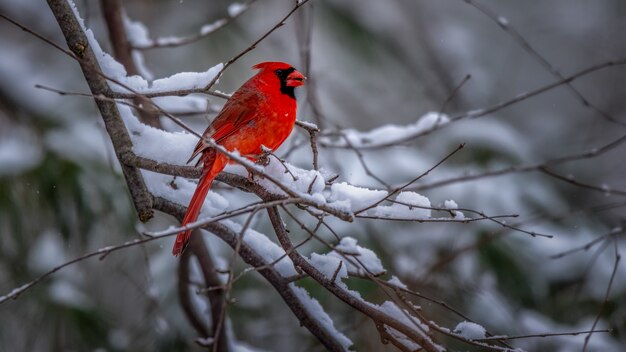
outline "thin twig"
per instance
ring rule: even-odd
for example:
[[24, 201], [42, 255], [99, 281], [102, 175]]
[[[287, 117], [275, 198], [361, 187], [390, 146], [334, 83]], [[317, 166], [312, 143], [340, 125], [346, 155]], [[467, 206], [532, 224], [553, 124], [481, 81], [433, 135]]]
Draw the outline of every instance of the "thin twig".
[[133, 49], [138, 50], [147, 50], [163, 48], [169, 48], [181, 46], [193, 43], [205, 38], [223, 28], [245, 13], [256, 0], [247, 0], [245, 3], [241, 4], [244, 8], [233, 16], [229, 15], [214, 21], [210, 24], [205, 25], [196, 33], [191, 35], [180, 37], [176, 37], [158, 38], [153, 40], [148, 44], [137, 44], [133, 45]]
[[502, 340], [509, 340], [530, 338], [539, 337], [546, 338], [544, 337], [567, 336], [577, 336], [581, 334], [592, 333], [609, 333], [613, 331], [610, 329], [598, 329], [600, 330], [578, 331], [574, 332], [552, 333], [533, 334], [514, 336], [508, 336], [504, 335], [492, 336], [485, 338], [481, 339], [477, 339], [474, 341], [481, 341]]
[[464, 148], [465, 144], [461, 144], [454, 150], [448, 154], [438, 162], [427, 170], [403, 185], [399, 187], [394, 188], [388, 195], [381, 199], [355, 212], [355, 216], [362, 213], [377, 206], [387, 200], [391, 197], [399, 193], [411, 185], [427, 175], [436, 168], [445, 162], [455, 154], [459, 151]]
[[[404, 144], [413, 140], [449, 126], [453, 123], [463, 120], [483, 117], [518, 103], [539, 95], [558, 87], [567, 84], [587, 75], [607, 68], [626, 65], [626, 58], [619, 59], [605, 62], [587, 67], [569, 76], [538, 88], [518, 95], [514, 97], [496, 104], [489, 107], [465, 112], [452, 117], [449, 122], [442, 124], [438, 124], [428, 129], [404, 136], [400, 138], [379, 143], [373, 143], [360, 145], [356, 148], [363, 149], [379, 149]], [[344, 145], [322, 141], [322, 146], [330, 148], [348, 148]], [[340, 131], [333, 133], [335, 134], [340, 133]]]
[[615, 279], [621, 257], [620, 253], [618, 251], [618, 245], [616, 240], [613, 241], [614, 247], [614, 252], [615, 258], [613, 267], [611, 275], [605, 292], [604, 299], [596, 316], [593, 323], [589, 333], [585, 338], [583, 347], [582, 351], [586, 352], [589, 342], [604, 311], [609, 301], [609, 297], [614, 280]]
[[[473, 0], [462, 0], [475, 8], [486, 16], [499, 26], [503, 31], [510, 35], [517, 44], [540, 64], [550, 73], [555, 77], [564, 81], [565, 78], [545, 57], [541, 55], [519, 31], [511, 24], [509, 20], [497, 15], [488, 7], [482, 4], [479, 4]], [[582, 106], [590, 109], [601, 116], [608, 121], [621, 126], [626, 126], [626, 123], [618, 120], [610, 114], [602, 110], [592, 103], [578, 90], [569, 82], [564, 83], [567, 87], [580, 102]]]
[[300, 0], [295, 2], [295, 6], [275, 25], [271, 28], [255, 41], [248, 47], [236, 55], [224, 64], [224, 65], [221, 69], [215, 76], [203, 89], [203, 91], [209, 91], [215, 84], [219, 79], [225, 70], [229, 68], [233, 63], [246, 54], [256, 48], [257, 45], [266, 38], [272, 33], [276, 30], [284, 25], [286, 20], [296, 11], [301, 7], [306, 4], [309, 0]]
[[542, 162], [513, 166], [472, 175], [465, 175], [437, 181], [432, 183], [413, 187], [410, 190], [418, 191], [446, 186], [452, 184], [471, 181], [479, 179], [504, 175], [514, 173], [521, 173], [533, 171], [552, 166], [562, 164], [568, 162], [596, 157], [613, 149], [626, 142], [626, 134], [598, 148], [593, 148], [584, 152], [576, 153], [543, 161]]

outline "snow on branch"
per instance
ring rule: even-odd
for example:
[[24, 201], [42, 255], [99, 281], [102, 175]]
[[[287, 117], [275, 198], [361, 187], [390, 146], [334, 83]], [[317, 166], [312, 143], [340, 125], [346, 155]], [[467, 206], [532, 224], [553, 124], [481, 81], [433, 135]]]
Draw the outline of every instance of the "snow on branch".
[[231, 3], [227, 9], [228, 15], [205, 25], [201, 26], [197, 33], [186, 36], [171, 36], [161, 37], [154, 39], [150, 38], [147, 28], [143, 24], [127, 19], [127, 27], [129, 34], [129, 38], [134, 49], [139, 50], [147, 50], [168, 47], [176, 47], [193, 43], [206, 37], [224, 27], [247, 11], [256, 0], [249, 0], [244, 3]]
[[336, 137], [333, 133], [320, 139], [320, 143], [324, 146], [331, 147], [347, 147], [351, 146], [355, 148], [375, 148], [380, 146], [397, 145], [401, 144], [412, 136], [425, 134], [429, 131], [436, 129], [450, 122], [450, 118], [445, 114], [433, 112], [429, 112], [418, 119], [415, 123], [404, 125], [387, 124], [368, 131], [362, 132], [351, 129], [345, 129], [340, 132], [346, 139], [337, 139], [335, 142]]

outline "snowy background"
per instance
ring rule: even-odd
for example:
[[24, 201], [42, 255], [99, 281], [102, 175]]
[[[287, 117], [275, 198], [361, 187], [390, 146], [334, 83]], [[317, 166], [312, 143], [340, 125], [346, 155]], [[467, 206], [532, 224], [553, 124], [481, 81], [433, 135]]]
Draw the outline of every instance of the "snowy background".
[[[387, 187], [400, 186], [432, 167], [463, 142], [464, 149], [389, 202], [361, 214], [390, 220], [359, 218], [354, 222], [330, 221], [341, 241], [322, 231], [323, 237], [345, 249], [362, 252], [370, 270], [382, 273], [384, 279], [448, 303], [480, 325], [467, 322], [437, 304], [417, 300], [427, 317], [467, 338], [483, 338], [485, 329], [494, 334], [512, 336], [589, 330], [601, 312], [596, 328], [613, 330], [592, 335], [587, 351], [619, 351], [626, 342], [626, 267], [615, 255], [624, 252], [626, 169], [624, 143], [598, 156], [552, 166], [548, 169], [580, 184], [572, 184], [535, 170], [440, 185], [442, 181], [579, 154], [601, 147], [626, 134], [626, 66], [610, 67], [579, 78], [571, 84], [590, 102], [621, 124], [583, 105], [575, 92], [563, 86], [479, 118], [465, 119], [405, 143], [404, 139], [468, 112], [489, 107], [558, 80], [537, 57], [525, 50], [516, 39], [518, 34], [564, 77], [596, 64], [626, 58], [626, 7], [623, 1], [480, 1], [495, 20], [464, 1], [313, 0], [277, 31], [226, 71], [216, 89], [229, 94], [254, 73], [249, 67], [260, 61], [281, 60], [305, 69], [304, 29], [312, 28], [308, 86], [298, 92], [300, 120], [316, 123], [328, 133], [320, 138], [320, 173], [313, 171], [307, 133], [298, 129], [279, 151], [299, 178], [292, 189], [304, 193], [315, 177], [312, 199], [354, 213], [385, 196]], [[0, 296], [62, 263], [99, 248], [137, 238], [138, 231], [161, 231], [176, 223], [162, 214], [146, 224], [139, 224], [102, 121], [91, 98], [61, 96], [34, 87], [38, 84], [68, 91], [89, 91], [77, 64], [67, 56], [0, 19]], [[170, 255], [172, 237], [67, 267], [17, 299], [0, 304], [0, 351], [25, 350], [200, 350], [195, 333], [181, 312], [176, 291], [177, 260]], [[175, 41], [175, 37], [210, 31], [228, 14], [241, 16], [209, 36], [186, 46], [135, 51], [144, 79], [126, 79], [113, 62], [104, 69], [138, 90], [202, 86], [218, 68], [275, 24], [294, 4], [288, 0], [258, 0], [247, 9], [227, 1], [133, 1], [125, 1], [131, 42], [138, 47]], [[313, 351], [322, 350], [317, 340], [299, 324], [270, 285], [254, 272], [234, 283], [228, 325], [239, 342], [238, 349]], [[171, 133], [166, 135], [141, 125], [128, 108], [120, 108], [139, 154], [177, 164], [184, 163], [197, 140], [166, 119], [160, 121]], [[328, 312], [335, 328], [361, 352], [385, 349], [372, 323], [330, 295], [310, 279], [297, 282]], [[0, 11], [57, 43], [65, 42], [44, 1], [2, 1]], [[224, 100], [197, 94], [191, 97], [154, 99], [162, 108], [179, 114], [189, 124], [201, 132]], [[511, 344], [529, 351], [581, 351], [586, 334], [575, 336], [518, 339]], [[212, 215], [256, 201], [248, 194], [217, 184], [207, 199], [204, 215]], [[176, 193], [169, 187], [172, 177], [145, 173], [151, 191], [185, 204], [195, 184], [178, 177]], [[98, 1], [77, 1], [78, 9], [105, 53], [111, 51]], [[358, 269], [348, 265], [335, 276], [342, 283], [385, 310], [387, 298], [369, 281], [345, 278]], [[265, 212], [256, 216], [246, 240], [265, 249], [270, 259], [279, 257]], [[491, 215], [520, 214], [506, 223], [554, 238], [534, 237], [485, 220], [471, 223], [400, 221], [480, 217], [471, 210]], [[315, 241], [300, 250], [330, 278], [341, 259]], [[215, 237], [205, 235], [219, 268], [225, 268], [232, 252]], [[289, 183], [280, 163], [273, 162], [265, 170]], [[449, 350], [473, 350], [470, 346], [442, 337]], [[286, 218], [295, 243], [307, 236]], [[553, 257], [596, 240], [593, 245], [558, 258]], [[323, 180], [339, 175], [333, 186], [324, 188]], [[451, 210], [410, 209], [405, 204]], [[224, 224], [236, 229], [246, 217]], [[360, 149], [367, 168], [348, 144]], [[278, 270], [293, 270], [289, 263], [281, 263]], [[452, 94], [468, 74], [472, 77]]]

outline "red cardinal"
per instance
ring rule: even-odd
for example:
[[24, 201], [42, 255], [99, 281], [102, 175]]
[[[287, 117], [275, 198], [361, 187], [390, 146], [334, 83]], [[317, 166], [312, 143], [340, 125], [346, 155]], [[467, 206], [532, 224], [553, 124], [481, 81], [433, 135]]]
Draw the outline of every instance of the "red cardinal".
[[[215, 142], [230, 151], [238, 151], [241, 155], [253, 160], [262, 155], [261, 145], [275, 151], [290, 134], [296, 121], [296, 101], [294, 93], [295, 87], [304, 85], [305, 77], [288, 64], [280, 62], [263, 62], [252, 67], [260, 71], [240, 87], [227, 102], [221, 111], [203, 134], [203, 138], [213, 138]], [[227, 156], [217, 152], [201, 139], [196, 146], [188, 162], [201, 154], [198, 164], [203, 163], [203, 172], [198, 185], [192, 197], [182, 224], [184, 226], [196, 220], [213, 181], [229, 161]], [[172, 252], [174, 256], [180, 255], [189, 241], [190, 231], [185, 231], [178, 234]]]

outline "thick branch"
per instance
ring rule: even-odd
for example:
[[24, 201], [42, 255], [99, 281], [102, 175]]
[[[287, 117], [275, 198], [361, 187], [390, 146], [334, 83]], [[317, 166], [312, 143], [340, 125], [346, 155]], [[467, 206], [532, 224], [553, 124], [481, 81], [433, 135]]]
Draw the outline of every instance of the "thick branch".
[[[96, 70], [100, 71], [100, 67], [84, 33], [69, 4], [63, 0], [48, 0], [48, 4], [62, 31], [71, 52], [79, 58], [79, 63], [91, 92], [94, 96], [103, 95], [110, 95], [110, 89], [106, 80]], [[108, 133], [111, 137], [116, 154], [119, 160], [120, 155], [132, 149], [131, 140], [121, 118], [118, 108], [114, 102], [95, 99], [96, 104], [101, 114]], [[140, 220], [144, 222], [153, 217], [152, 200], [139, 169], [122, 164], [121, 167], [130, 191], [132, 199]]]

